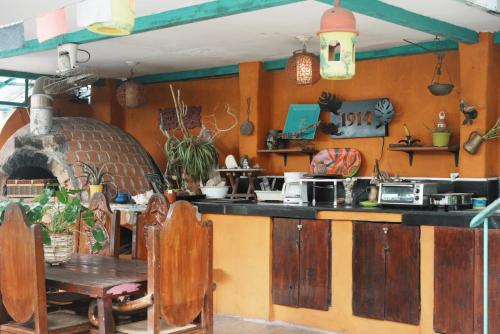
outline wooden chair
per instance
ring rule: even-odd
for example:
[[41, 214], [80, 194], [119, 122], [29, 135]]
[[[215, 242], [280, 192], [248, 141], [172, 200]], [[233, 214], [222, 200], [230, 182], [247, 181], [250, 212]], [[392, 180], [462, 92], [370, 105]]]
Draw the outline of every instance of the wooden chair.
[[162, 224], [166, 221], [169, 205], [164, 196], [160, 194], [153, 194], [148, 202], [146, 210], [138, 216], [136, 223], [133, 230], [133, 234], [132, 257], [138, 259], [147, 260], [146, 239], [146, 232], [148, 227]]
[[[107, 238], [102, 250], [97, 253], [98, 255], [119, 257], [120, 237], [120, 224], [119, 215], [111, 210], [108, 201], [103, 193], [95, 193], [90, 202], [89, 209], [94, 213], [94, 217], [97, 225], [101, 226]], [[92, 246], [94, 243], [93, 237], [88, 227], [82, 220], [79, 224], [79, 233], [77, 234], [76, 247], [78, 253], [92, 253]]]
[[61, 312], [47, 313], [45, 282], [45, 269], [41, 227], [37, 225], [28, 226], [28, 221], [21, 206], [16, 203], [10, 203], [6, 209], [4, 222], [0, 228], [0, 290], [2, 309], [14, 320], [11, 322], [3, 322], [0, 326], [0, 333], [14, 333], [19, 334], [23, 333], [58, 334], [87, 333], [91, 327], [87, 318]]
[[196, 208], [186, 201], [178, 201], [171, 205], [166, 221], [162, 223], [148, 227], [147, 247], [148, 253], [148, 292], [146, 296], [140, 299], [125, 303], [113, 305], [115, 311], [129, 311], [147, 307], [148, 320], [117, 326], [117, 333], [180, 333], [213, 334], [213, 294], [212, 271], [212, 225], [210, 221], [202, 222]]

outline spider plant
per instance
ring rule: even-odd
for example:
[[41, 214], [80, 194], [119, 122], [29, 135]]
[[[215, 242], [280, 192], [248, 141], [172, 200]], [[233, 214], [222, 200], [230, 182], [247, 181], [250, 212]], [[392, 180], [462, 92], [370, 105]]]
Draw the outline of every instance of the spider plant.
[[81, 161], [77, 161], [77, 164], [82, 167], [83, 171], [83, 178], [85, 178], [85, 185], [98, 185], [106, 183], [104, 179], [105, 175], [111, 177], [111, 174], [107, 170], [107, 166], [111, 163], [105, 163], [101, 166], [88, 164]]

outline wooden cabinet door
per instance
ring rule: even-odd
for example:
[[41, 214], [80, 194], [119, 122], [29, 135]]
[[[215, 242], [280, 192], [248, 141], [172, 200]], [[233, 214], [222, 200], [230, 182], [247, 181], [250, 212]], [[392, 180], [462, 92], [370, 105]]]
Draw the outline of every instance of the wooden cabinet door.
[[385, 297], [384, 293], [385, 287], [385, 254], [382, 230], [383, 224], [372, 223], [354, 222], [353, 227], [352, 274], [353, 272], [353, 293], [352, 306], [354, 315], [359, 316], [377, 319], [384, 319], [385, 312], [384, 301]]
[[274, 304], [278, 304], [297, 307], [299, 299], [299, 240], [300, 236], [298, 228], [300, 221], [297, 219], [274, 218], [272, 228], [272, 299]]
[[436, 227], [434, 235], [435, 240], [434, 261], [434, 330], [439, 333], [454, 334], [473, 334], [474, 314], [474, 245], [475, 241], [474, 230], [470, 229]]
[[[488, 286], [488, 297], [489, 299], [488, 306], [489, 328], [488, 326], [489, 333], [500, 333], [500, 230], [490, 230], [488, 236], [489, 238], [488, 243], [489, 247], [488, 272], [489, 279]], [[483, 333], [483, 230], [475, 230], [475, 270], [476, 274], [475, 279], [475, 312], [474, 316], [475, 320], [474, 329], [474, 333], [479, 334]]]
[[330, 303], [331, 291], [330, 287], [331, 283], [331, 234], [330, 221], [326, 220], [301, 220], [300, 241], [299, 281], [299, 307], [303, 307], [324, 310], [328, 310]]
[[385, 239], [384, 243], [386, 248], [386, 271], [385, 294], [385, 320], [414, 324], [418, 324], [420, 319], [420, 228], [417, 226], [405, 226], [393, 224], [387, 224], [382, 227]]

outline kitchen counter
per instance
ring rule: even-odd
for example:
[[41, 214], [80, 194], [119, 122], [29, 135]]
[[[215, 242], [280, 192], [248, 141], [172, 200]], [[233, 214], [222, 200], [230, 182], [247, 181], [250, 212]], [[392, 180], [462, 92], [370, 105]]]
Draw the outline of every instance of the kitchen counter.
[[[358, 206], [341, 206], [335, 207], [330, 203], [317, 203], [316, 205], [306, 204], [293, 204], [254, 202], [234, 202], [211, 200], [203, 200], [194, 202], [198, 207], [200, 212], [206, 214], [252, 215], [257, 216], [310, 219], [323, 218], [325, 212], [341, 212], [359, 213], [362, 221], [364, 214], [397, 214], [401, 215], [401, 222], [406, 225], [414, 225], [468, 227], [470, 221], [477, 211], [473, 210], [447, 211], [449, 212], [417, 208], [390, 208], [378, 207], [370, 208]], [[500, 228], [500, 213], [497, 213], [490, 221], [491, 228]]]

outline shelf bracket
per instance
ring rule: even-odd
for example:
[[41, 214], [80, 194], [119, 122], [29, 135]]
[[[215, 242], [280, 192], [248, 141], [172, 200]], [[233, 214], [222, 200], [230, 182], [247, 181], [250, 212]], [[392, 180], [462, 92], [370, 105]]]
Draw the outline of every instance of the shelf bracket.
[[412, 166], [413, 162], [414, 152], [407, 152], [409, 160], [409, 165]]

